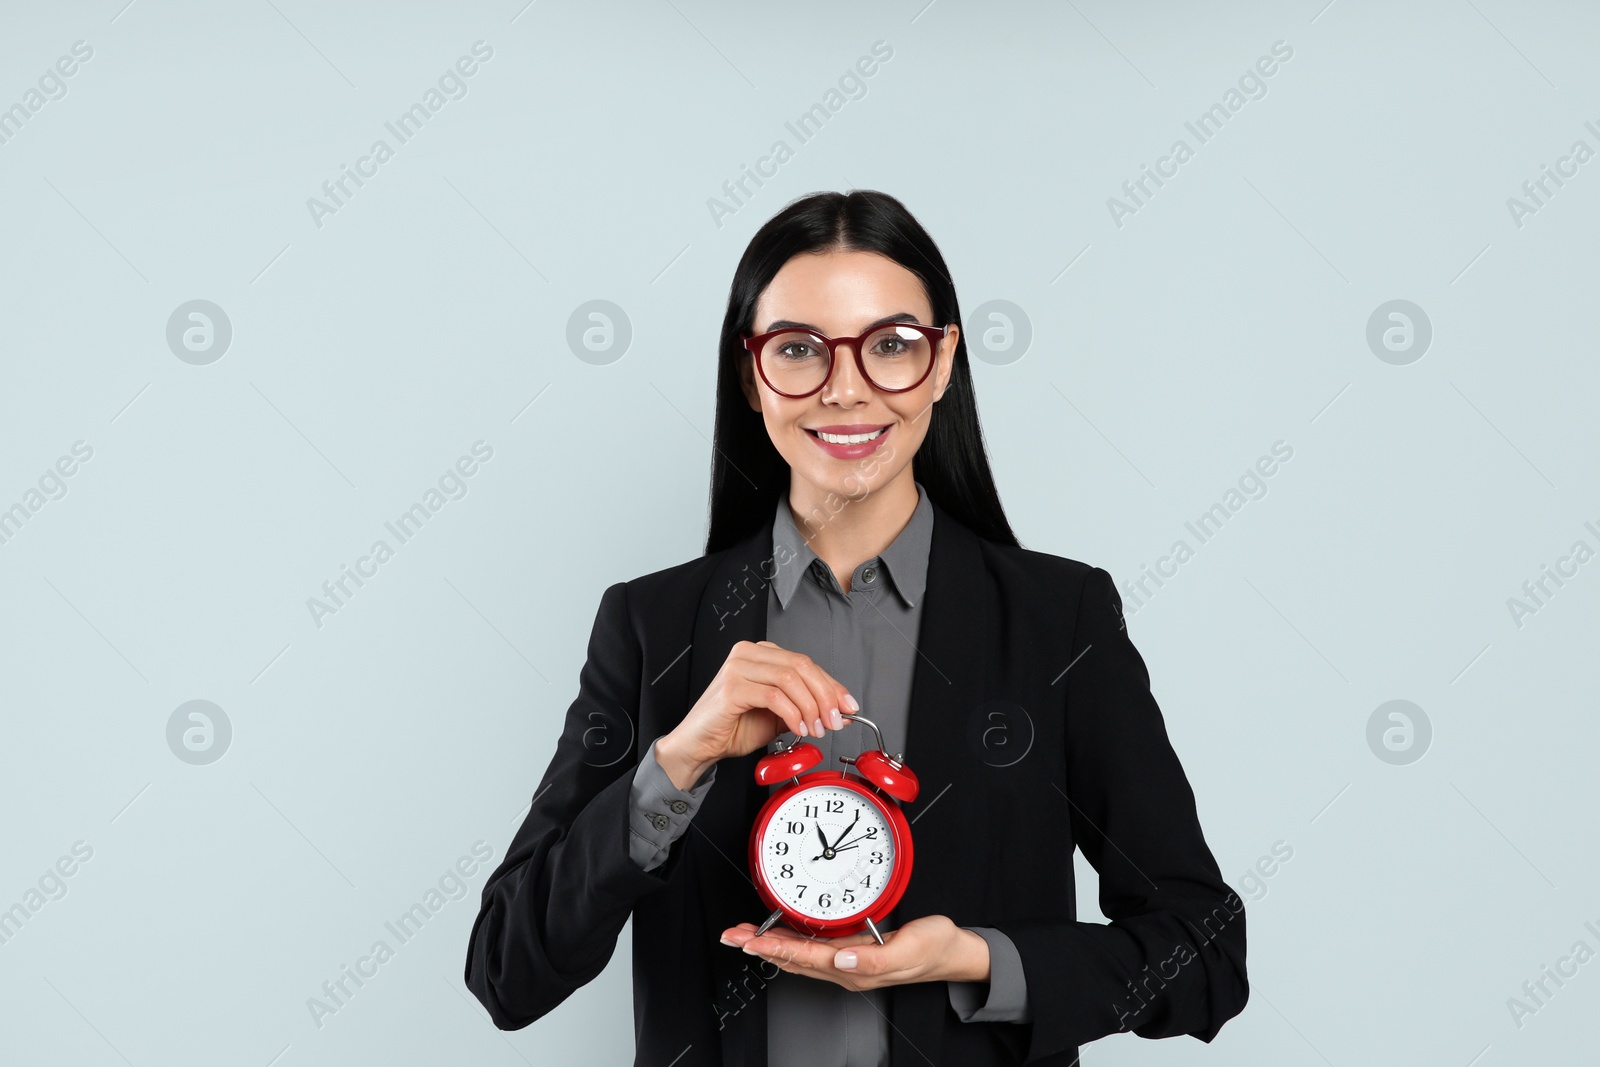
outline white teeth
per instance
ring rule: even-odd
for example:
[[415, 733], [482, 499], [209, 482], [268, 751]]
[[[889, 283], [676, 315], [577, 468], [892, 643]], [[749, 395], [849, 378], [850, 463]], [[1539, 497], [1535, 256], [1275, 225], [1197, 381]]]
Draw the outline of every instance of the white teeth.
[[844, 435], [831, 434], [817, 431], [817, 435], [824, 441], [838, 445], [846, 445], [864, 443], [875, 439], [883, 433], [886, 428], [880, 429], [867, 434]]

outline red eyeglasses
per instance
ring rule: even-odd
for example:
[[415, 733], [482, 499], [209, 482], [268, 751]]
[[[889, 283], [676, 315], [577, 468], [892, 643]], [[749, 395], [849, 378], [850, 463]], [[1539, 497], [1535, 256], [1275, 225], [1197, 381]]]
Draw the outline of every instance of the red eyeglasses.
[[784, 328], [752, 337], [741, 333], [742, 345], [754, 355], [757, 369], [766, 385], [781, 396], [793, 399], [803, 398], [819, 392], [831, 377], [839, 345], [850, 344], [863, 377], [878, 390], [894, 393], [904, 392], [921, 384], [932, 370], [935, 346], [948, 334], [949, 326], [939, 327], [907, 322], [897, 322], [878, 326], [859, 336], [831, 338], [806, 328]]

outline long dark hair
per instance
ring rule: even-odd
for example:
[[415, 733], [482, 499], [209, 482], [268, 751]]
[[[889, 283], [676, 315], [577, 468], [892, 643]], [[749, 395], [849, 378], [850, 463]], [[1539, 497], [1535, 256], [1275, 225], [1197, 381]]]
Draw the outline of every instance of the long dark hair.
[[[789, 483], [790, 468], [770, 440], [760, 413], [751, 409], [741, 387], [739, 360], [749, 357], [739, 334], [752, 329], [757, 300], [783, 265], [796, 255], [835, 249], [875, 252], [895, 261], [920, 278], [932, 306], [933, 324], [961, 323], [954, 284], [935, 242], [898, 199], [876, 190], [854, 191], [817, 193], [793, 201], [756, 232], [735, 270], [720, 340], [707, 554], [730, 546], [753, 534], [770, 518]], [[913, 459], [913, 476], [944, 511], [986, 540], [1018, 546], [999, 499], [984, 446], [963, 331], [955, 350], [951, 379], [943, 396], [931, 409], [929, 430]]]

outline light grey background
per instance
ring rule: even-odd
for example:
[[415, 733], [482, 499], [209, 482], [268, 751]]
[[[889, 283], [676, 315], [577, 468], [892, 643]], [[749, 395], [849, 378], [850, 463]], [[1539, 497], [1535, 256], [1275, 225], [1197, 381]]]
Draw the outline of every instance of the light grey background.
[[[734, 265], [753, 230], [795, 196], [822, 189], [881, 188], [903, 199], [942, 246], [967, 314], [995, 299], [1022, 309], [1032, 342], [973, 364], [990, 454], [1010, 518], [1026, 546], [1102, 565], [1127, 586], [1182, 537], [1197, 550], [1129, 619], [1220, 866], [1249, 903], [1251, 1003], [1211, 1044], [1112, 1037], [1085, 1050], [1090, 1064], [1543, 1064], [1592, 1058], [1600, 963], [1589, 961], [1518, 1024], [1507, 1001], [1600, 927], [1594, 657], [1600, 562], [1589, 561], [1519, 624], [1507, 603], [1580, 541], [1600, 549], [1593, 291], [1600, 161], [1590, 161], [1519, 225], [1507, 202], [1581, 140], [1600, 150], [1600, 16], [1591, 5], [1490, 0], [981, 5], [959, 0], [794, 5], [786, 14], [705, 1], [407, 4], [8, 3], [0, 36], [0, 107], [19, 103], [79, 40], [94, 54], [0, 146], [5, 255], [0, 258], [0, 506], [27, 512], [0, 547], [4, 834], [0, 904], [27, 913], [0, 949], [0, 1059], [9, 1064], [624, 1063], [633, 1051], [627, 935], [605, 974], [531, 1029], [501, 1036], [460, 984], [466, 937], [487, 869], [499, 861], [551, 753], [604, 587], [696, 556], [703, 545], [716, 337]], [[478, 841], [493, 858], [320, 1027], [306, 1002], [360, 957]], [[1391, 299], [1423, 308], [1434, 336], [1422, 358], [1396, 366], [1368, 347], [1367, 319]], [[233, 329], [223, 358], [195, 366], [168, 347], [167, 320], [189, 300], [214, 301]], [[1394, 766], [1368, 748], [1368, 719], [1397, 698], [1421, 707], [1433, 731], [1423, 759]], [[168, 719], [189, 700], [214, 701], [233, 730], [222, 759], [196, 766], [168, 747]], [[581, 360], [567, 344], [569, 316], [592, 299], [622, 308], [633, 338], [612, 363]], [[384, 129], [480, 40], [494, 52], [407, 144]], [[480, 440], [494, 453], [405, 545], [385, 530]], [[1294, 453], [1205, 545], [1185, 529], [1281, 440]], [[1206, 144], [1185, 129], [1281, 40], [1294, 52]], [[786, 129], [881, 40], [893, 52], [806, 144]], [[395, 555], [319, 627], [306, 603], [381, 537]], [[1118, 226], [1106, 201], [1183, 138], [1195, 156]], [[395, 155], [318, 226], [306, 202], [383, 138]], [[794, 156], [718, 225], [707, 202], [782, 139]], [[93, 449], [55, 499], [27, 494], [78, 441]], [[45, 873], [79, 841], [93, 856], [57, 883]], [[1084, 915], [1095, 916], [1093, 871], [1081, 863]], [[1275, 844], [1293, 858], [1246, 882]]]

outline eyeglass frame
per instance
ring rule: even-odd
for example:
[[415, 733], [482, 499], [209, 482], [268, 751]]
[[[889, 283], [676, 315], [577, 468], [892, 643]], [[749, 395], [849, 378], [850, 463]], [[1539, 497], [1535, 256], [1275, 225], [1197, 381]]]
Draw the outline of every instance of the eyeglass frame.
[[[897, 321], [878, 324], [859, 336], [831, 338], [813, 329], [801, 327], [787, 327], [750, 337], [741, 334], [742, 345], [751, 353], [757, 372], [765, 384], [777, 394], [789, 399], [802, 399], [815, 395], [827, 385], [838, 363], [835, 350], [840, 345], [849, 343], [862, 378], [879, 391], [889, 393], [902, 393], [918, 387], [926, 380], [937, 362], [938, 346], [949, 334], [950, 324], [935, 326], [905, 321]], [[900, 326], [909, 327], [923, 332], [933, 346], [928, 365], [923, 374], [915, 383], [899, 389], [891, 389], [878, 385], [866, 371], [861, 347], [866, 338], [883, 329]], [[769, 338], [788, 333], [802, 333], [820, 340], [828, 351], [829, 367], [821, 383], [810, 391], [800, 394], [789, 394], [777, 388], [766, 376], [761, 361], [761, 348]]]

